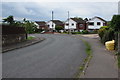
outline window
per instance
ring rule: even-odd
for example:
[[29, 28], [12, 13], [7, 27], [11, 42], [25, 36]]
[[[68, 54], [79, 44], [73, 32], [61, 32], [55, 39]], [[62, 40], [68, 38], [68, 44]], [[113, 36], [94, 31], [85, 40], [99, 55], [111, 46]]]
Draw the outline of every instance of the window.
[[99, 22], [97, 22], [97, 25], [101, 25], [101, 23]]
[[90, 22], [89, 25], [94, 25], [94, 22]]
[[72, 26], [74, 26], [74, 23], [72, 23]]
[[80, 27], [83, 27], [83, 24], [80, 24]]

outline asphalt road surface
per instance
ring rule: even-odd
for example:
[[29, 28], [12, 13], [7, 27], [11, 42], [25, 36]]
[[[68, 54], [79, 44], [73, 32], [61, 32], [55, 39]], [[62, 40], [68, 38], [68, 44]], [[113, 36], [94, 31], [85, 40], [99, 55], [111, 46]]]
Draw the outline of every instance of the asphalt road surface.
[[2, 74], [3, 73], [2, 77], [5, 78], [73, 78], [78, 70], [83, 61], [86, 56], [84, 43], [81, 40], [70, 35], [52, 34], [34, 34], [35, 36], [40, 37], [44, 37], [47, 39], [39, 43], [26, 47], [7, 52], [2, 55], [3, 61], [3, 70]]

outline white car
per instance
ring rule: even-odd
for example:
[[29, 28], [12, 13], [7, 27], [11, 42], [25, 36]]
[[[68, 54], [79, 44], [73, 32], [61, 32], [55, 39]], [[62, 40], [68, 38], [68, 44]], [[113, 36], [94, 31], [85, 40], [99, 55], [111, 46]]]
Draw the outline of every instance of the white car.
[[45, 33], [45, 31], [42, 31], [41, 34]]

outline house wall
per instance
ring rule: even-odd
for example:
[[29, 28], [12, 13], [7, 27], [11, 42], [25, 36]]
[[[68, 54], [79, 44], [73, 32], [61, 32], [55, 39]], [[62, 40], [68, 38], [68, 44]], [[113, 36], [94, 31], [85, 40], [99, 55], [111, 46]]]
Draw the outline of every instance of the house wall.
[[[49, 24], [48, 28], [56, 30], [55, 29], [56, 24], [51, 21], [50, 21], [48, 22], [47, 23], [48, 26]], [[52, 26], [53, 23], [53, 28]]]
[[[101, 26], [105, 26], [104, 25], [105, 22], [97, 18], [94, 19], [89, 21], [86, 23], [93, 22], [94, 22], [94, 25], [93, 26], [88, 24], [88, 29], [100, 29]], [[97, 22], [100, 22], [100, 25], [97, 25]]]
[[[78, 24], [74, 21], [70, 19], [68, 23], [68, 19], [65, 23], [64, 28], [67, 29], [68, 29], [68, 26], [70, 30], [71, 29], [76, 29], [76, 24]], [[65, 24], [68, 24], [69, 22], [69, 26], [67, 25]], [[75, 25], [72, 25], [73, 24]]]
[[37, 27], [37, 29], [40, 29], [39, 24], [38, 25], [35, 21], [34, 23]]
[[[77, 29], [80, 30], [85, 30], [86, 28], [86, 23], [80, 23], [78, 24], [77, 25]], [[80, 24], [84, 25], [81, 27]]]

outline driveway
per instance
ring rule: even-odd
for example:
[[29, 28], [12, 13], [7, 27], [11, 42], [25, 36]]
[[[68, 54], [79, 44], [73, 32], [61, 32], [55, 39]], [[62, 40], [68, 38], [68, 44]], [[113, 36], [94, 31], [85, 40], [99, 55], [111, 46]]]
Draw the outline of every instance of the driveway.
[[85, 47], [82, 41], [78, 38], [72, 37], [73, 36], [62, 34], [64, 35], [58, 34], [34, 34], [34, 36], [40, 37], [44, 37], [47, 39], [39, 43], [23, 48], [7, 52], [2, 55], [3, 57], [3, 78], [73, 78], [78, 70], [83, 61], [86, 56], [85, 49]]

